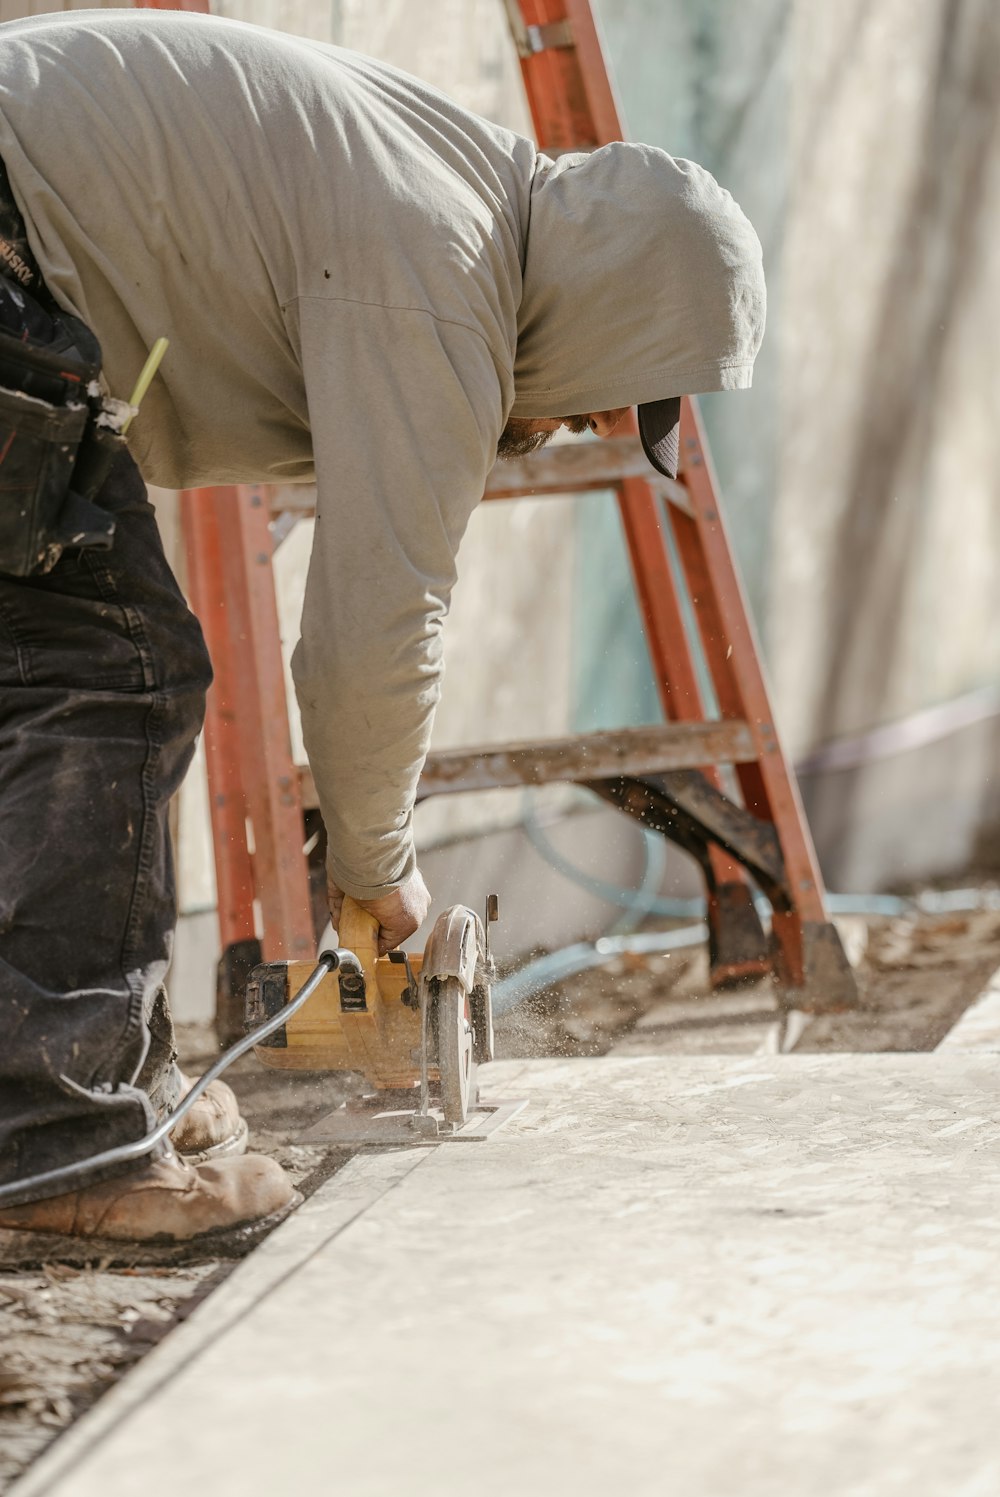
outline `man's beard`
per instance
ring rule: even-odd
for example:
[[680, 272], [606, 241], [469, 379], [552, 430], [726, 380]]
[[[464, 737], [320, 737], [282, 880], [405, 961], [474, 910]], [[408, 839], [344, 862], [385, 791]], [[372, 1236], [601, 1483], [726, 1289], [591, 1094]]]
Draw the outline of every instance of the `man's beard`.
[[[554, 431], [532, 431], [532, 421], [510, 417], [498, 441], [497, 448], [497, 459], [506, 460], [527, 456], [541, 448], [555, 435]], [[589, 418], [584, 415], [563, 419], [563, 423], [573, 434], [581, 434], [589, 428]]]

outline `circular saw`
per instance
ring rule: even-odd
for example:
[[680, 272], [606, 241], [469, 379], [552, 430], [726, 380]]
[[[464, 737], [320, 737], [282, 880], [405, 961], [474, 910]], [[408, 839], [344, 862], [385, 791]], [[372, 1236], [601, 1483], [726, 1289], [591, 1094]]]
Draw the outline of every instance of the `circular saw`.
[[[368, 1087], [367, 1096], [341, 1106], [307, 1130], [301, 1139], [355, 1145], [485, 1139], [519, 1110], [523, 1103], [490, 1104], [479, 1097], [479, 1068], [494, 1058], [491, 988], [495, 971], [489, 947], [489, 926], [498, 918], [497, 896], [489, 896], [485, 921], [466, 906], [452, 906], [436, 920], [424, 953], [414, 956], [401, 951], [378, 955], [378, 921], [348, 897], [344, 899], [338, 933], [340, 947], [356, 956], [358, 962], [327, 973], [306, 1003], [254, 1050], [264, 1064], [275, 1069], [361, 1073]], [[314, 971], [310, 963], [263, 963], [249, 975], [244, 1016], [249, 1029], [279, 1015]]]

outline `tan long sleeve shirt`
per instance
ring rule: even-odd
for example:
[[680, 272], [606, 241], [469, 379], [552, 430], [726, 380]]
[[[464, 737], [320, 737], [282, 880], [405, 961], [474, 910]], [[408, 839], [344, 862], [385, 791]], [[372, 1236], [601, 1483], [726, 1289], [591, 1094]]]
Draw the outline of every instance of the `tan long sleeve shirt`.
[[329, 872], [343, 890], [364, 899], [396, 887], [413, 867], [410, 814], [441, 682], [440, 639], [462, 533], [482, 491], [507, 415], [567, 415], [686, 392], [747, 386], [764, 321], [759, 246], [746, 218], [706, 172], [647, 147], [620, 145], [552, 164], [528, 141], [474, 117], [419, 81], [350, 52], [233, 22], [175, 12], [78, 11], [18, 21], [0, 28], [0, 149], [49, 288], [98, 334], [111, 392], [126, 394], [157, 335], [172, 345], [129, 440], [144, 477], [163, 486], [316, 479], [318, 516], [294, 671], [306, 744], [329, 837]]

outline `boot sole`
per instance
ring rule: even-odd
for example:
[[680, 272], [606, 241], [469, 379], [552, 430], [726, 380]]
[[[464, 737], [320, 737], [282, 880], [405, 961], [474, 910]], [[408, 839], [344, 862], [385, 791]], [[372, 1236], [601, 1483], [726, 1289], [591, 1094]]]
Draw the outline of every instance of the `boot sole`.
[[190, 1151], [178, 1148], [177, 1152], [188, 1164], [196, 1165], [220, 1158], [240, 1156], [246, 1153], [249, 1139], [249, 1130], [246, 1121], [241, 1118], [241, 1127], [236, 1133], [216, 1144], [201, 1150]]
[[0, 1227], [0, 1269], [38, 1268], [47, 1263], [58, 1263], [80, 1268], [114, 1268], [148, 1266], [178, 1266], [216, 1259], [243, 1257], [284, 1220], [304, 1199], [297, 1191], [286, 1206], [262, 1218], [199, 1234], [189, 1239], [161, 1237], [141, 1241], [79, 1236]]

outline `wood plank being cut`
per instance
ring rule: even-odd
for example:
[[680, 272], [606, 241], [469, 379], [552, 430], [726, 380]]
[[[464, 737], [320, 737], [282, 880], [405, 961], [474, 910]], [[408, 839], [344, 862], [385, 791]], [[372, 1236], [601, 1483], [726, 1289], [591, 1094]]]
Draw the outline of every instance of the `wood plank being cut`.
[[185, 1491], [232, 1497], [338, 1493], [348, 1497], [605, 1497], [609, 1491], [635, 1497], [847, 1497], [984, 1497], [1000, 1489], [997, 1251], [1000, 1246], [1000, 1126], [994, 1056], [937, 1055], [719, 1056], [506, 1063], [490, 1070], [490, 1093], [527, 1096], [529, 1109], [491, 1142], [360, 1157], [331, 1179], [181, 1327], [32, 1470], [16, 1497], [166, 1497]]

